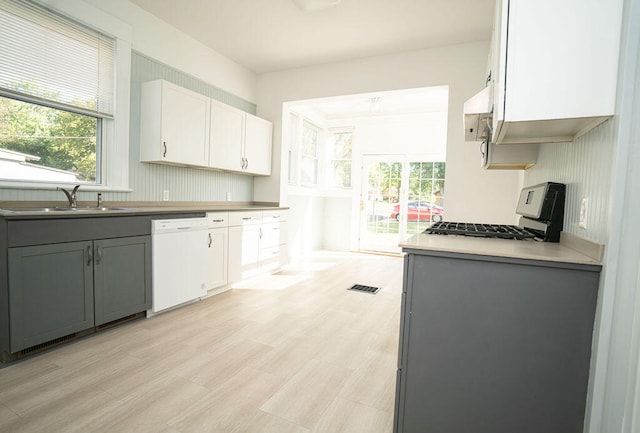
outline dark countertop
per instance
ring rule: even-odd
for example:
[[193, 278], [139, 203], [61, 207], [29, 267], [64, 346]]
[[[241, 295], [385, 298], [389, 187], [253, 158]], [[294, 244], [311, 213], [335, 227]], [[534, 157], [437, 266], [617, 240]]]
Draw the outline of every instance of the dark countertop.
[[70, 210], [68, 204], [59, 202], [0, 202], [0, 217], [7, 219], [39, 219], [93, 217], [99, 217], [125, 215], [180, 214], [184, 213], [189, 214], [222, 211], [255, 211], [288, 209], [288, 207], [282, 207], [274, 203], [234, 202], [103, 202], [99, 209], [95, 203], [79, 202], [76, 210]]

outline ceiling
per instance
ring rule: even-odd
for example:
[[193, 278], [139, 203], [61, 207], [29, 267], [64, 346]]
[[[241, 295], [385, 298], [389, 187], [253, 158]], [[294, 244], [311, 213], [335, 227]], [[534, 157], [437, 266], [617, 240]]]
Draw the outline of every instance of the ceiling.
[[448, 108], [448, 86], [437, 86], [433, 87], [414, 89], [408, 89], [331, 97], [292, 103], [289, 108], [304, 114], [312, 113], [317, 117], [327, 120], [348, 119], [366, 117], [389, 116], [445, 112]]
[[343, 0], [333, 8], [304, 12], [291, 0], [129, 0], [137, 5], [218, 52], [257, 74], [366, 57], [490, 39], [494, 5], [494, 0]]

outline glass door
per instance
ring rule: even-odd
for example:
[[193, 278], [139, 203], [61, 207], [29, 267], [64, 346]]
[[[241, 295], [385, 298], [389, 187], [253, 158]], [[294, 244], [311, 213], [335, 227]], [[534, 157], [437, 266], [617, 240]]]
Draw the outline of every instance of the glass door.
[[360, 213], [359, 249], [363, 251], [374, 251], [400, 253], [399, 243], [399, 221], [392, 216], [394, 208], [400, 206], [402, 189], [403, 163], [401, 156], [364, 155], [361, 192]]
[[398, 243], [414, 234], [424, 231], [432, 222], [442, 220], [443, 214], [445, 162], [424, 161], [427, 158], [409, 157], [402, 155], [363, 155], [363, 164], [359, 223], [359, 250], [364, 251], [372, 251], [392, 253], [401, 253]]

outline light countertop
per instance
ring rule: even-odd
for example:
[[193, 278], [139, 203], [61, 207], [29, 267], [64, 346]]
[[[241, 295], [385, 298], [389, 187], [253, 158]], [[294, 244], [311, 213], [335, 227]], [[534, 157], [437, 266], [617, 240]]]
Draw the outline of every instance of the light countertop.
[[[521, 240], [470, 237], [465, 236], [428, 234], [420, 233], [400, 243], [403, 251], [410, 250], [438, 251], [443, 252], [510, 258], [590, 265], [601, 265], [601, 257], [597, 257], [597, 254], [589, 254], [595, 249], [602, 250], [603, 247], [581, 239], [576, 242], [575, 237], [570, 235], [563, 237], [568, 240], [564, 242], [562, 238], [560, 243], [542, 242], [530, 240]], [[602, 248], [595, 248], [594, 245]]]

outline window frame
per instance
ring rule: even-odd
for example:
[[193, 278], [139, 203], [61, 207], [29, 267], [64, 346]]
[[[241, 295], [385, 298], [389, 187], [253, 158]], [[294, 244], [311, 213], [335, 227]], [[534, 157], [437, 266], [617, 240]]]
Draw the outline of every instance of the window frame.
[[[353, 165], [354, 157], [354, 145], [355, 127], [349, 126], [343, 127], [329, 127], [326, 132], [325, 143], [327, 143], [330, 135], [349, 133], [351, 134], [351, 158], [333, 158], [333, 148], [328, 144], [326, 144], [327, 153], [326, 160], [326, 173], [327, 171], [326, 184], [327, 188], [338, 190], [352, 190], [353, 188], [354, 175], [353, 171], [354, 163]], [[351, 168], [349, 180], [350, 186], [339, 185], [332, 183], [333, 175], [333, 161], [351, 162]]]
[[[101, 165], [101, 183], [82, 183], [84, 191], [98, 191], [131, 192], [129, 181], [129, 139], [130, 117], [131, 63], [131, 50], [132, 30], [130, 25], [99, 9], [85, 2], [81, 2], [50, 0], [37, 0], [33, 2], [54, 11], [65, 17], [114, 38], [115, 42], [114, 65], [114, 106], [112, 119], [103, 119], [101, 127], [101, 140], [102, 144], [100, 152], [96, 154], [96, 163]], [[0, 187], [15, 189], [30, 189], [53, 190], [60, 186], [71, 186], [78, 183], [11, 180], [0, 180]]]
[[288, 168], [287, 177], [288, 184], [294, 186], [299, 184], [298, 164], [300, 143], [301, 115], [293, 111], [289, 111], [289, 125], [288, 158]]
[[[307, 118], [302, 118], [302, 125], [300, 133], [300, 147], [299, 145], [300, 153], [300, 185], [307, 187], [317, 187], [321, 186], [321, 161], [323, 137], [323, 128], [322, 128]], [[304, 147], [304, 135], [305, 127], [316, 131], [315, 155], [305, 154]], [[315, 178], [313, 182], [305, 182], [303, 175], [305, 159], [315, 163]]]

